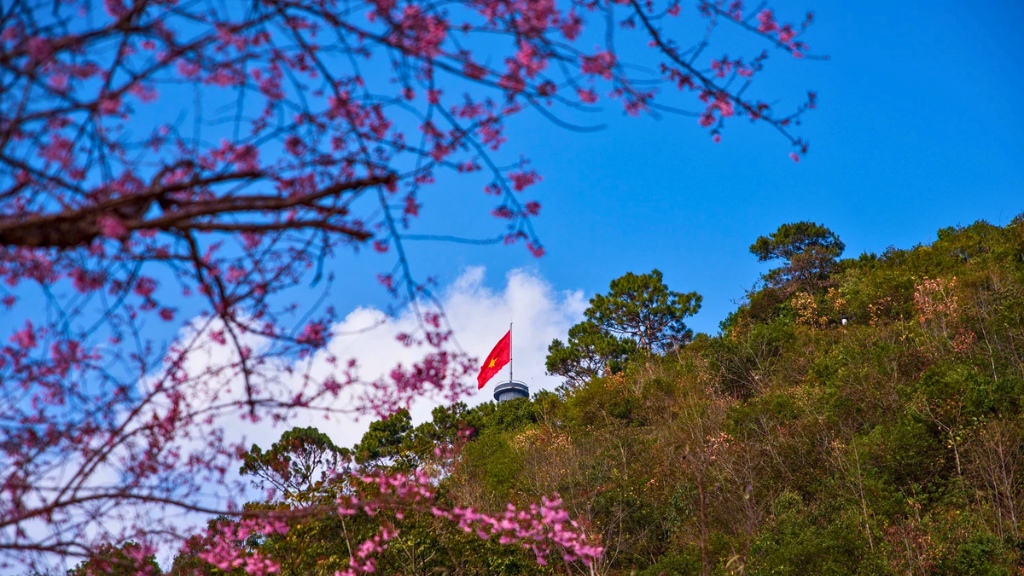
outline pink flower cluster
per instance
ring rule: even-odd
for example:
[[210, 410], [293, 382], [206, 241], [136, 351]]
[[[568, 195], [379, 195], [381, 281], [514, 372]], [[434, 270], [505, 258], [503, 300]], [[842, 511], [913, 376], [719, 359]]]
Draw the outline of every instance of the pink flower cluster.
[[546, 565], [550, 555], [557, 549], [565, 562], [579, 561], [586, 565], [601, 557], [604, 549], [591, 543], [585, 531], [575, 522], [570, 520], [568, 513], [563, 509], [561, 499], [556, 496], [552, 498], [542, 498], [541, 504], [531, 504], [527, 509], [520, 509], [510, 503], [501, 515], [490, 515], [467, 508], [456, 507], [450, 510], [432, 508], [433, 515], [454, 521], [465, 531], [484, 539], [496, 536], [500, 544], [518, 544], [534, 553], [539, 564]]
[[707, 106], [699, 118], [699, 124], [703, 127], [712, 127], [716, 122], [716, 118], [715, 113], [718, 113], [718, 120], [726, 118], [735, 115], [735, 109], [729, 93], [721, 92], [714, 94], [706, 92], [701, 94], [701, 100], [707, 102]]
[[617, 60], [616, 55], [608, 51], [601, 51], [591, 56], [585, 56], [581, 57], [581, 71], [586, 74], [591, 74], [602, 78], [608, 80], [612, 79], [614, 68]]
[[249, 576], [265, 576], [279, 571], [279, 564], [258, 552], [245, 550], [245, 541], [253, 534], [267, 535], [276, 534], [282, 535], [288, 533], [289, 527], [281, 519], [267, 518], [248, 518], [235, 522], [220, 522], [210, 528], [203, 544], [203, 550], [198, 553], [198, 557], [225, 572], [240, 568]]
[[[403, 518], [406, 510], [414, 509], [427, 510], [435, 517], [451, 521], [464, 531], [485, 539], [495, 538], [502, 545], [518, 545], [533, 552], [539, 564], [545, 565], [553, 554], [559, 554], [565, 562], [580, 562], [586, 566], [602, 556], [604, 550], [594, 543], [583, 528], [569, 517], [559, 497], [543, 498], [539, 504], [535, 503], [521, 509], [510, 503], [502, 513], [494, 515], [480, 512], [468, 507], [445, 507], [436, 501], [433, 478], [422, 469], [411, 473], [378, 473], [359, 477], [362, 482], [377, 487], [383, 498], [367, 501], [351, 494], [339, 499], [337, 509], [338, 515], [349, 516], [362, 512], [374, 516], [387, 509], [399, 520]], [[385, 525], [378, 534], [362, 543], [352, 558], [349, 570], [342, 573], [346, 576], [373, 571], [375, 566], [372, 555], [383, 550], [387, 542], [398, 535], [398, 531]]]
[[355, 576], [360, 574], [375, 573], [377, 568], [375, 555], [384, 550], [387, 546], [388, 541], [392, 540], [400, 534], [399, 530], [386, 526], [382, 526], [378, 533], [361, 543], [350, 558], [349, 567], [342, 571], [336, 572], [336, 576]]
[[[784, 23], [780, 24], [775, 18], [774, 12], [770, 9], [765, 9], [757, 14], [757, 31], [762, 34], [769, 35], [774, 35], [780, 43], [788, 48], [794, 57], [798, 58], [802, 58], [807, 47], [805, 43], [794, 40], [798, 33], [792, 24]], [[809, 12], [801, 28], [806, 28], [813, 20], [813, 14]]]

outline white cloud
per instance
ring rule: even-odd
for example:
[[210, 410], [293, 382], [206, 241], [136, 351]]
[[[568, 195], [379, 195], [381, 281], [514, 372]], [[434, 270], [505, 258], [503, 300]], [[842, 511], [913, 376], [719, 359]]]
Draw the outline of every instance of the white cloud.
[[[455, 337], [454, 345], [480, 362], [513, 323], [512, 356], [515, 378], [526, 383], [532, 391], [554, 389], [562, 380], [545, 374], [547, 347], [554, 338], [565, 339], [569, 327], [580, 320], [587, 304], [581, 291], [558, 292], [535, 272], [519, 269], [507, 273], [504, 289], [495, 290], [485, 286], [485, 268], [467, 268], [453, 283], [436, 294]], [[420, 323], [415, 311], [407, 309], [392, 317], [377, 308], [357, 307], [331, 329], [333, 336], [322, 350], [310, 358], [289, 365], [279, 360], [262, 365], [256, 376], [265, 387], [299, 390], [304, 374], [316, 382], [340, 371], [349, 359], [357, 360], [359, 381], [371, 382], [384, 376], [399, 364], [409, 366], [422, 359], [426, 348], [404, 346], [396, 337], [402, 333], [416, 333]], [[225, 441], [270, 446], [286, 428], [316, 426], [340, 446], [352, 446], [360, 440], [373, 418], [357, 418], [343, 413], [355, 407], [354, 397], [360, 390], [356, 386], [330, 402], [331, 415], [316, 410], [300, 411], [285, 422], [274, 425], [268, 418], [256, 423], [240, 421], [236, 415], [222, 414], [216, 423], [226, 431]], [[194, 404], [205, 404], [214, 392], [221, 402], [244, 399], [244, 389], [237, 370], [219, 368], [237, 366], [238, 358], [231, 346], [215, 345], [208, 333], [221, 327], [217, 321], [208, 321], [182, 332], [178, 343], [188, 342], [188, 352], [183, 367], [194, 384], [189, 393]], [[415, 424], [429, 419], [431, 410], [444, 402], [436, 397], [416, 399], [410, 409]], [[494, 387], [508, 377], [505, 370], [483, 388], [461, 399], [471, 406], [492, 400]], [[244, 342], [260, 354], [267, 343], [255, 335]], [[338, 358], [338, 363], [327, 362], [328, 357]]]
[[[524, 381], [532, 391], [555, 388], [562, 380], [546, 375], [544, 365], [548, 346], [554, 337], [564, 339], [569, 327], [581, 319], [586, 302], [581, 291], [556, 292], [551, 285], [535, 273], [520, 269], [508, 272], [504, 289], [496, 291], [484, 285], [485, 268], [473, 267], [464, 271], [453, 284], [442, 290], [438, 296], [459, 347], [480, 361], [513, 323], [512, 354], [515, 379]], [[415, 313], [409, 309], [394, 317], [389, 317], [379, 310], [359, 307], [334, 327], [335, 337], [328, 343], [325, 352], [342, 359], [356, 358], [362, 380], [371, 380], [386, 373], [399, 363], [409, 366], [422, 355], [422, 349], [403, 346], [396, 338], [397, 334], [415, 331], [418, 324]], [[330, 436], [338, 445], [349, 446], [357, 443], [369, 425], [368, 418], [358, 421], [342, 416], [334, 416], [327, 420], [317, 415], [306, 415], [289, 422], [288, 426], [315, 426]], [[506, 377], [504, 371], [481, 390], [464, 399], [467, 404], [475, 405], [492, 400], [493, 388]], [[414, 403], [411, 410], [414, 422], [425, 421], [439, 401], [422, 400]], [[256, 441], [269, 444], [281, 433], [278, 429], [274, 435]], [[319, 371], [327, 366], [313, 366], [312, 370]]]

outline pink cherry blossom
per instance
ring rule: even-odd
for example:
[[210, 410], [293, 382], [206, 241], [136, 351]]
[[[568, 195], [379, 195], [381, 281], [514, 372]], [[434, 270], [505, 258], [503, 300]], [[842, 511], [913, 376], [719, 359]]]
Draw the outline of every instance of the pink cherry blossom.
[[11, 335], [10, 341], [17, 346], [26, 350], [34, 348], [37, 343], [35, 329], [31, 321], [26, 321], [25, 327]]
[[596, 53], [592, 56], [582, 56], [581, 69], [583, 73], [596, 75], [607, 80], [612, 78], [613, 74], [613, 69], [616, 63], [616, 56], [612, 53], [608, 51], [604, 51]]
[[102, 234], [107, 237], [117, 239], [126, 238], [128, 235], [128, 230], [123, 221], [116, 216], [110, 215], [104, 215], [97, 219], [97, 224]]

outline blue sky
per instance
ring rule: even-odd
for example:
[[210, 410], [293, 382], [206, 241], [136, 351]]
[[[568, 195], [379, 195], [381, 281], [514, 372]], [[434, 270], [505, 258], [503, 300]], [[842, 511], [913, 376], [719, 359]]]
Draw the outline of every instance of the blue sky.
[[[543, 302], [575, 302], [606, 290], [611, 280], [625, 273], [661, 269], [671, 289], [702, 293], [705, 307], [689, 324], [696, 330], [713, 333], [766, 268], [747, 252], [751, 242], [786, 222], [811, 219], [829, 226], [846, 242], [848, 256], [929, 242], [940, 227], [969, 224], [981, 218], [1002, 225], [1024, 210], [1024, 124], [1019, 106], [1024, 99], [1023, 3], [993, 1], [970, 6], [958, 2], [913, 0], [898, 3], [825, 1], [775, 5], [781, 20], [799, 20], [806, 8], [814, 9], [816, 21], [804, 39], [827, 60], [797, 60], [775, 51], [758, 86], [783, 109], [793, 107], [807, 90], [817, 91], [819, 107], [806, 116], [796, 133], [810, 141], [810, 153], [797, 165], [787, 158], [791, 146], [769, 127], [733, 119], [716, 145], [691, 116], [626, 117], [616, 102], [581, 120], [608, 125], [603, 131], [583, 133], [566, 130], [531, 111], [513, 117], [509, 124], [509, 154], [528, 156], [544, 180], [525, 194], [543, 202], [542, 216], [534, 221], [548, 255], [536, 260], [522, 247], [421, 243], [409, 248], [416, 277], [436, 276], [442, 296], [470, 270], [487, 269], [479, 278], [480, 290], [509, 294], [509, 273], [521, 269], [550, 288]], [[487, 214], [494, 200], [480, 192], [480, 181], [456, 178], [433, 187], [421, 198], [424, 213], [412, 232], [487, 237], [500, 233], [502, 223]], [[374, 279], [393, 266], [392, 256], [366, 250], [332, 261], [338, 278], [331, 299], [342, 311], [394, 303]], [[482, 341], [463, 341], [466, 351], [482, 357], [504, 330], [503, 318]], [[532, 370], [543, 377], [542, 355], [549, 341], [531, 345], [539, 355]], [[531, 314], [513, 307], [502, 316]], [[550, 325], [533, 331], [548, 334]]]
[[[828, 55], [829, 60], [793, 62], [778, 53], [769, 61], [771, 80], [790, 94], [811, 88], [819, 94], [819, 108], [806, 116], [798, 133], [811, 142], [810, 153], [797, 165], [788, 159], [788, 144], [768, 128], [741, 121], [728, 125], [722, 143], [714, 144], [692, 117], [628, 118], [612, 105], [599, 120], [609, 126], [598, 133], [569, 132], [535, 116], [519, 116], [510, 133], [511, 146], [529, 156], [545, 180], [533, 191], [545, 208], [535, 224], [549, 254], [537, 261], [520, 248], [432, 245], [416, 251], [418, 272], [437, 275], [443, 285], [453, 279], [464, 266], [485, 265], [488, 283], [501, 284], [506, 270], [527, 266], [560, 290], [580, 289], [588, 296], [606, 290], [610, 280], [626, 272], [661, 268], [670, 288], [703, 294], [704, 310], [689, 323], [695, 330], [712, 332], [764, 269], [746, 249], [759, 236], [786, 222], [811, 219], [831, 227], [847, 243], [847, 256], [930, 242], [940, 227], [969, 224], [981, 218], [1002, 225], [1024, 210], [1024, 126], [1020, 105], [1024, 100], [1024, 64], [1021, 59], [1024, 4], [1013, 2], [972, 3], [911, 1], [898, 3], [825, 1], [812, 3], [817, 21], [805, 38], [815, 53]], [[441, 199], [425, 208], [436, 213], [452, 209]]]

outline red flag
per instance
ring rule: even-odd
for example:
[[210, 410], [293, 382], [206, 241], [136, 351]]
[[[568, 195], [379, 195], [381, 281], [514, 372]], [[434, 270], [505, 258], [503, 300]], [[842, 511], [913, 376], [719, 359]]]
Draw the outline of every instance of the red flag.
[[485, 360], [480, 370], [478, 377], [478, 389], [482, 389], [491, 378], [501, 370], [504, 366], [510, 362], [511, 350], [511, 329], [498, 342], [491, 351]]

